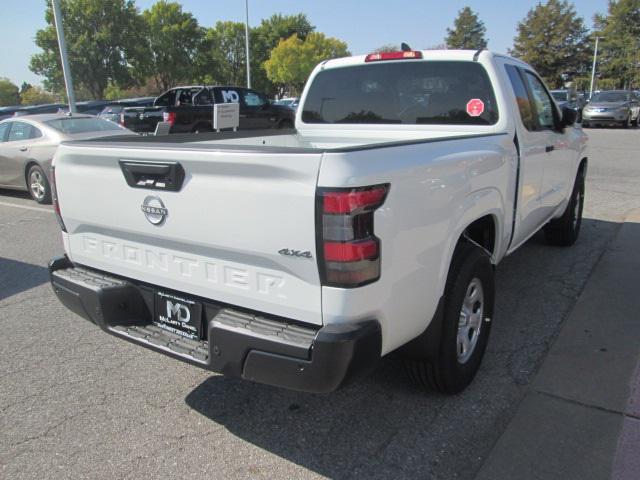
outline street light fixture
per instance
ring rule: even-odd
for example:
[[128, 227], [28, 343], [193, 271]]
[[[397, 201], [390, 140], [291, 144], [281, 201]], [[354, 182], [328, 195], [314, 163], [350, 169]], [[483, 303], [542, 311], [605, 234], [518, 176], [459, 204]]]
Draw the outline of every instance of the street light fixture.
[[76, 113], [75, 97], [74, 93], [73, 84], [70, 67], [68, 62], [66, 46], [62, 21], [62, 16], [60, 6], [60, 0], [52, 0], [53, 7], [54, 19], [57, 34], [60, 53], [63, 73], [70, 113]]
[[590, 100], [593, 94], [596, 69], [597, 58], [599, 39], [604, 39], [605, 37], [600, 36], [596, 36], [595, 39], [595, 45], [593, 62], [590, 89], [589, 98]]
[[245, 31], [246, 53], [246, 61], [247, 83], [247, 88], [251, 88], [250, 64], [249, 31], [249, 17], [248, 0], [245, 0], [246, 14]]

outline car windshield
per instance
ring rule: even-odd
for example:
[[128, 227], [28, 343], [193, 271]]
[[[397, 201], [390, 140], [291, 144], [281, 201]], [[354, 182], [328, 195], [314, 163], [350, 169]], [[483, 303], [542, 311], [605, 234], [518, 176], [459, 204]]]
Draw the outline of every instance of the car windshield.
[[105, 131], [122, 130], [122, 128], [116, 124], [99, 118], [85, 117], [80, 117], [76, 118], [72, 117], [65, 117], [44, 122], [45, 124], [57, 130], [66, 134], [76, 134], [94, 132]]
[[395, 61], [324, 70], [317, 75], [311, 85], [303, 108], [302, 119], [307, 123], [396, 124], [433, 124], [488, 125], [495, 124], [499, 118], [494, 92], [487, 74], [479, 63], [458, 61], [422, 61], [401, 62]]
[[552, 91], [551, 93], [554, 99], [558, 101], [567, 101], [567, 92], [561, 91]]
[[601, 92], [596, 94], [591, 98], [591, 102], [626, 102], [628, 97], [627, 92]]

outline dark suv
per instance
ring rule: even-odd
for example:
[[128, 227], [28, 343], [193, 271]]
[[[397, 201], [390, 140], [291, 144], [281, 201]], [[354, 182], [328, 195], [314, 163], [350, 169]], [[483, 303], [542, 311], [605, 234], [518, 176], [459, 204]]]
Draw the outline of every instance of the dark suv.
[[156, 98], [152, 107], [139, 107], [125, 108], [122, 113], [120, 123], [128, 129], [141, 133], [150, 133], [155, 131], [157, 123], [162, 121], [170, 123], [170, 133], [204, 132], [213, 130], [213, 105], [219, 103], [240, 103], [240, 116], [239, 129], [293, 128], [295, 113], [289, 108], [273, 104], [265, 95], [247, 88], [230, 86], [184, 86], [171, 89]]

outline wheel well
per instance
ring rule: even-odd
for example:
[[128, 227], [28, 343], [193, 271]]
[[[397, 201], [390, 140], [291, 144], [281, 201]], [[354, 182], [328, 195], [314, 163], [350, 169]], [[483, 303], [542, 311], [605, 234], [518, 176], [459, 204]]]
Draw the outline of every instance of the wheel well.
[[[278, 124], [278, 128], [293, 128], [294, 126], [294, 121], [290, 119], [286, 118], [284, 119], [282, 119]], [[289, 127], [284, 127], [287, 126]]]
[[211, 131], [213, 130], [213, 126], [211, 122], [205, 121], [199, 121], [192, 129], [193, 133], [194, 132], [200, 127], [205, 127], [209, 130]]
[[29, 183], [28, 174], [31, 167], [35, 165], [39, 165], [36, 161], [32, 160], [26, 164], [26, 165], [24, 173], [25, 186], [26, 186], [28, 190], [29, 186]]
[[583, 176], [584, 177], [585, 176], [588, 164], [588, 160], [585, 156], [585, 158], [581, 159], [580, 164], [578, 170]]
[[492, 215], [487, 215], [476, 220], [465, 229], [460, 240], [466, 238], [481, 246], [491, 254], [493, 255], [496, 241], [496, 228], [494, 219]]

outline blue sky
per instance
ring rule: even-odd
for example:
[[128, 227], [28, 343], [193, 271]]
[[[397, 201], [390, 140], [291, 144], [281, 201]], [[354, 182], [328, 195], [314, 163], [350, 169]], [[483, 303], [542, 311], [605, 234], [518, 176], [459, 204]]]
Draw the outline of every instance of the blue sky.
[[[301, 12], [306, 14], [319, 31], [346, 41], [352, 54], [367, 53], [384, 44], [405, 42], [417, 49], [435, 46], [443, 41], [447, 27], [451, 26], [458, 11], [467, 5], [477, 12], [487, 28], [490, 49], [499, 52], [504, 52], [511, 47], [517, 24], [538, 1], [516, 0], [469, 0], [465, 1], [403, 0], [366, 0], [249, 0], [250, 24], [254, 25], [274, 13], [292, 14]], [[38, 50], [34, 43], [35, 32], [45, 25], [44, 16], [45, 0], [0, 0], [0, 77], [7, 77], [18, 84], [25, 81], [35, 84], [41, 83], [41, 79], [28, 70], [29, 57]], [[182, 0], [184, 9], [193, 13], [202, 26], [211, 26], [220, 20], [244, 21], [244, 0]], [[587, 26], [591, 28], [594, 12], [606, 13], [607, 0], [581, 0], [574, 3], [579, 15], [584, 16]], [[136, 4], [142, 10], [152, 5], [155, 0], [137, 0]]]

